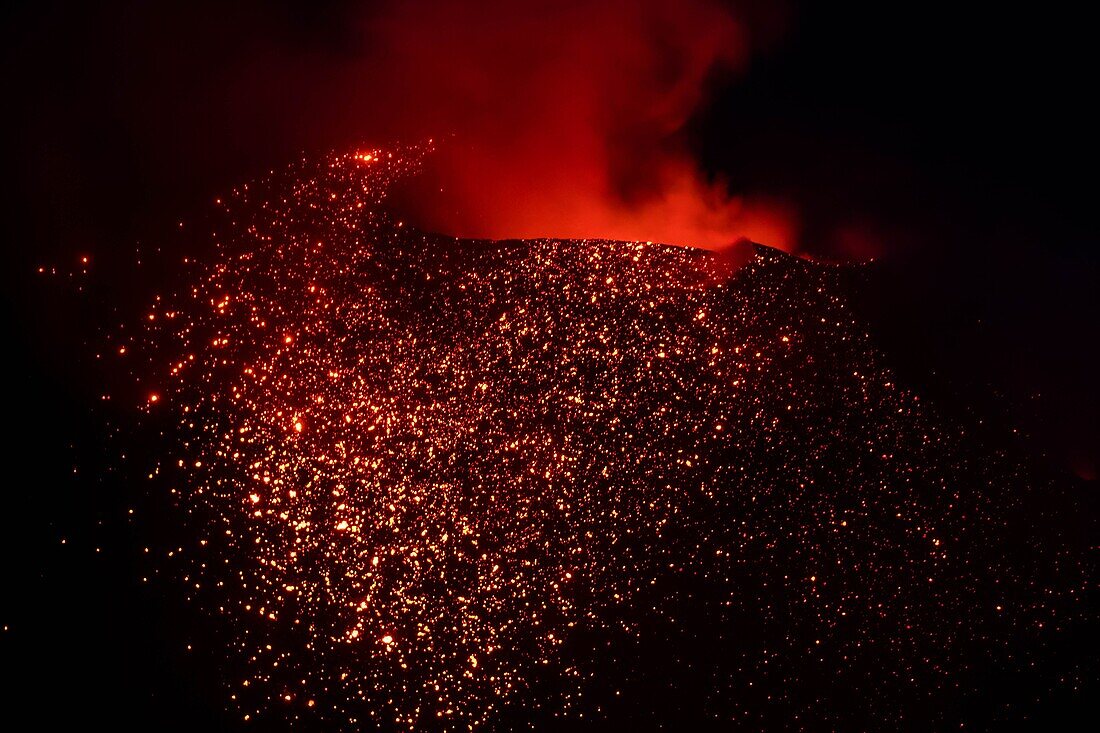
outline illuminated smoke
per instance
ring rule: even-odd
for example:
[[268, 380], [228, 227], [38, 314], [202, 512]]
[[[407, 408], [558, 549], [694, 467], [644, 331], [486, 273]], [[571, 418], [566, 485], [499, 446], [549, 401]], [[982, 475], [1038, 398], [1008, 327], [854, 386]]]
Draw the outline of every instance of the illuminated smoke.
[[713, 79], [744, 69], [751, 49], [751, 31], [724, 5], [709, 0], [625, 2], [512, 3], [496, 0], [481, 2], [397, 4], [373, 24], [371, 38], [377, 41], [369, 65], [383, 70], [374, 98], [387, 106], [377, 114], [399, 116], [406, 130], [454, 132], [453, 143], [442, 146], [431, 177], [406, 200], [422, 228], [469, 237], [597, 237], [722, 247], [741, 237], [791, 249], [796, 233], [792, 209], [774, 200], [731, 195], [723, 181], [708, 181], [685, 146], [684, 126], [704, 101]]
[[355, 6], [335, 15], [334, 27], [314, 47], [289, 46], [276, 40], [251, 46], [238, 62], [214, 76], [213, 125], [209, 136], [224, 136], [223, 126], [250, 132], [230, 142], [234, 147], [255, 148], [254, 160], [265, 165], [300, 150], [343, 149], [367, 142], [435, 140], [439, 148], [423, 177], [395, 199], [405, 216], [423, 230], [476, 237], [598, 237], [719, 248], [743, 237], [788, 250], [797, 248], [798, 220], [790, 203], [751, 191], [731, 190], [724, 179], [710, 179], [700, 168], [688, 128], [714, 88], [748, 72], [749, 58], [778, 35], [783, 24], [755, 11], [747, 23], [729, 5], [712, 0], [668, 0], [512, 3], [501, 0], [410, 3], [389, 2], [365, 11]]

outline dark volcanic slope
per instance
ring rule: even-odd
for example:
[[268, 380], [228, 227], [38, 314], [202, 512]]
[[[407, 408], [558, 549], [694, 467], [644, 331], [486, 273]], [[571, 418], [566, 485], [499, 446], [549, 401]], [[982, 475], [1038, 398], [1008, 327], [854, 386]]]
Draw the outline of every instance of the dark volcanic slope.
[[593, 721], [596, 727], [766, 729], [983, 729], [1047, 715], [1091, 678], [1073, 650], [1084, 643], [1086, 574], [1077, 536], [1064, 527], [1065, 489], [938, 414], [896, 380], [847, 304], [845, 273], [760, 247], [732, 278], [714, 253], [657, 245], [599, 241], [474, 242], [423, 236], [393, 224], [373, 208], [391, 170], [348, 155], [239, 192], [229, 201], [219, 263], [186, 299], [154, 308], [153, 358], [169, 380], [151, 409], [180, 417], [159, 468], [199, 527], [186, 572], [198, 598], [230, 618], [241, 654], [231, 692], [242, 717], [404, 728]]

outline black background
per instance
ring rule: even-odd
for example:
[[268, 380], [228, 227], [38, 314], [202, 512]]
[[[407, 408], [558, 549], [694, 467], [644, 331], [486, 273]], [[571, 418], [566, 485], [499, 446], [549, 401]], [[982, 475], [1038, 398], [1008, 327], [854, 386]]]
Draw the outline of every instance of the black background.
[[[243, 3], [230, 8], [201, 2], [185, 4], [106, 3], [79, 10], [55, 3], [11, 4], [1, 11], [4, 52], [3, 315], [7, 389], [0, 622], [6, 716], [27, 709], [47, 729], [94, 724], [162, 730], [228, 726], [217, 672], [218, 639], [167, 584], [140, 582], [156, 565], [141, 552], [152, 532], [163, 545], [173, 525], [158, 502], [108, 475], [89, 479], [111, 461], [102, 425], [113, 409], [96, 405], [104, 381], [112, 378], [87, 360], [96, 350], [94, 333], [145, 302], [172, 265], [149, 244], [141, 277], [130, 264], [141, 242], [172, 247], [178, 220], [206, 206], [214, 195], [305, 150], [321, 151], [358, 143], [353, 123], [254, 126], [255, 120], [223, 117], [219, 70], [263, 46], [310, 48], [342, 43], [349, 3]], [[691, 124], [691, 143], [708, 169], [728, 176], [733, 188], [776, 193], [797, 202], [805, 224], [804, 239], [824, 255], [843, 253], [834, 237], [838, 227], [856, 221], [885, 245], [862, 308], [906, 381], [954, 409], [978, 412], [1024, 433], [1023, 448], [1062, 472], [1094, 479], [1098, 450], [1096, 379], [1097, 187], [1096, 43], [1086, 19], [1069, 4], [985, 5], [931, 1], [918, 3], [795, 3], [785, 32], [744, 77], [725, 87]], [[194, 637], [210, 642], [190, 654], [182, 646]], [[89, 274], [81, 274], [80, 255], [92, 257]], [[57, 267], [57, 276], [38, 276], [37, 267]], [[287, 114], [309, 116], [289, 104]]]

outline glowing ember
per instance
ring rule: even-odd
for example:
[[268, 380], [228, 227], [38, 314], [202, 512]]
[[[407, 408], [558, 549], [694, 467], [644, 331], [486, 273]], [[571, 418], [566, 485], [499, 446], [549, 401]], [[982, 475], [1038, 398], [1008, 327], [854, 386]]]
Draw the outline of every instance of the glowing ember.
[[891, 728], [917, 706], [939, 724], [960, 722], [964, 708], [943, 703], [977, 695], [973, 659], [1012, 659], [1022, 669], [1032, 657], [1012, 645], [1018, 629], [1066, 624], [1075, 575], [1057, 579], [1042, 561], [1025, 574], [1000, 547], [1004, 517], [1029, 489], [1023, 470], [1001, 459], [969, 459], [958, 431], [932, 418], [914, 396], [897, 387], [839, 294], [836, 272], [762, 249], [729, 283], [714, 279], [715, 254], [652, 244], [599, 241], [462, 242], [417, 234], [389, 220], [379, 206], [391, 181], [417, 167], [417, 150], [352, 154], [304, 164], [226, 197], [217, 258], [184, 299], [156, 307], [147, 319], [161, 404], [179, 418], [175, 456], [165, 456], [156, 475], [179, 489], [184, 508], [202, 521], [185, 577], [203, 603], [231, 617], [245, 671], [230, 694], [244, 719], [305, 716], [348, 725], [475, 727], [504, 715], [609, 716], [622, 690], [647, 690], [638, 659], [652, 645], [664, 650], [661, 679], [701, 679], [683, 705], [712, 720], [761, 723], [780, 706], [784, 720], [820, 720], [820, 702], [831, 694], [875, 693], [875, 720]]

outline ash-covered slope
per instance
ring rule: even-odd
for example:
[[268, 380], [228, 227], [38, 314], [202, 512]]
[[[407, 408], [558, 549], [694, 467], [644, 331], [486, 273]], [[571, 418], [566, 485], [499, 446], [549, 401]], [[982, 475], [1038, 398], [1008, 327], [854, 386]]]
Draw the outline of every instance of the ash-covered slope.
[[1091, 679], [1072, 651], [1088, 627], [1084, 554], [1058, 516], [1043, 516], [1060, 487], [938, 413], [897, 380], [848, 304], [844, 272], [761, 247], [732, 275], [720, 256], [695, 249], [606, 241], [467, 241], [420, 235], [379, 216], [351, 217], [356, 198], [322, 176], [284, 195], [242, 192], [227, 207], [245, 233], [183, 304], [165, 305], [165, 330], [186, 354], [173, 361], [163, 407], [179, 414], [178, 453], [165, 458], [163, 475], [181, 487], [186, 510], [204, 521], [189, 578], [202, 578], [200, 597], [230, 616], [244, 654], [233, 698], [243, 717], [391, 728], [514, 727], [592, 721], [595, 729], [982, 729], [1029, 721]]

